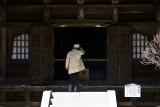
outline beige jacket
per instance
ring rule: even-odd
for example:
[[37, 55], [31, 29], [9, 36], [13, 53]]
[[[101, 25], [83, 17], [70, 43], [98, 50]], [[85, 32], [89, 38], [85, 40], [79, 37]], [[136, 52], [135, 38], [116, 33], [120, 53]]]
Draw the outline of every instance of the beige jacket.
[[73, 49], [69, 52], [68, 53], [66, 59], [66, 61], [65, 66], [68, 71], [68, 74], [70, 74], [74, 73], [79, 72], [85, 69], [84, 64], [83, 64], [81, 56], [84, 54], [84, 51], [81, 47], [80, 50], [74, 49]]

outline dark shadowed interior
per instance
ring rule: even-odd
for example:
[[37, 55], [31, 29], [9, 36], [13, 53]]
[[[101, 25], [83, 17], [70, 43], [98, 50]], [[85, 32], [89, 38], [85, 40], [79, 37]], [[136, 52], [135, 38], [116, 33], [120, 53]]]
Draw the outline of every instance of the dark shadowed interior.
[[[106, 39], [107, 31], [106, 33], [106, 28], [102, 28], [90, 27], [92, 28], [86, 27], [67, 27], [65, 28], [56, 28], [55, 31], [55, 59], [65, 59], [67, 54], [71, 49], [72, 51], [73, 44], [78, 43], [80, 43], [81, 47], [85, 50], [85, 54], [81, 57], [84, 59], [106, 59], [106, 45], [107, 47]], [[104, 61], [84, 61], [85, 67], [88, 68], [89, 68], [90, 74], [90, 80], [105, 80], [106, 78], [106, 62]], [[55, 64], [55, 79], [57, 80], [61, 80], [68, 79], [67, 71], [65, 69], [65, 61], [56, 61]]]

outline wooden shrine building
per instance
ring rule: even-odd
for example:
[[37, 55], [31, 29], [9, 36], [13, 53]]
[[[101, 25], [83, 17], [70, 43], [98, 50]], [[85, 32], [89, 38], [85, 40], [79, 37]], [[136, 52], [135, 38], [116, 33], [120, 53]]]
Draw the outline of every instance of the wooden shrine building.
[[123, 97], [124, 91], [124, 85], [130, 83], [136, 83], [142, 85], [142, 98], [137, 99], [136, 105], [140, 107], [144, 107], [148, 106], [153, 107], [160, 105], [160, 71], [155, 70], [153, 65], [142, 65], [140, 62], [143, 57], [142, 52], [148, 44], [153, 38], [153, 34], [160, 32], [160, 0], [0, 0], [0, 107], [16, 107], [14, 104], [20, 105], [18, 107], [38, 107], [40, 102], [42, 92], [47, 89], [51, 89], [57, 91], [67, 91], [68, 74], [64, 67], [66, 55], [72, 48], [73, 44], [80, 43], [85, 52], [83, 59], [86, 69], [84, 74], [82, 73], [81, 79], [82, 85], [81, 87], [83, 91], [102, 91], [109, 89], [113, 89], [117, 90], [119, 106], [131, 106], [131, 100]]

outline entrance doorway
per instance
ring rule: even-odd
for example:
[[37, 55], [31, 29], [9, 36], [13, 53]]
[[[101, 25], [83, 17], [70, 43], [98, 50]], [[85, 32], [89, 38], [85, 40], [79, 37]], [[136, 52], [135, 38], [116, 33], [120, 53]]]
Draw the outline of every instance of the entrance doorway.
[[85, 67], [89, 69], [89, 80], [106, 80], [106, 61], [107, 51], [106, 53], [107, 48], [106, 37], [107, 35], [106, 28], [87, 27], [63, 27], [59, 28], [55, 28], [55, 80], [66, 80], [68, 79], [68, 75], [66, 70], [65, 69], [65, 61], [67, 53], [71, 50], [72, 50], [73, 44], [78, 43], [80, 43], [81, 47], [84, 49], [85, 53], [82, 57], [84, 60]]

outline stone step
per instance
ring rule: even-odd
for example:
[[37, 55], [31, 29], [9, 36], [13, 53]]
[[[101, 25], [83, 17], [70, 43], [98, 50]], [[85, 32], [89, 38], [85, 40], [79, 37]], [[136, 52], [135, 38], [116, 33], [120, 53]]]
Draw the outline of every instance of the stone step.
[[53, 98], [107, 98], [108, 97], [107, 92], [53, 92], [52, 95]]
[[60, 92], [44, 91], [43, 93], [41, 107], [117, 107], [116, 96], [116, 94], [114, 90], [109, 90], [106, 92]]
[[102, 104], [97, 104], [99, 105], [82, 105], [84, 106], [80, 105], [50, 105], [50, 107], [110, 107]]
[[51, 104], [56, 106], [61, 105], [80, 105], [84, 106], [85, 105], [90, 105], [88, 104], [92, 105], [96, 105], [99, 104], [108, 105], [108, 99], [106, 98], [54, 98], [56, 99], [51, 99]]

